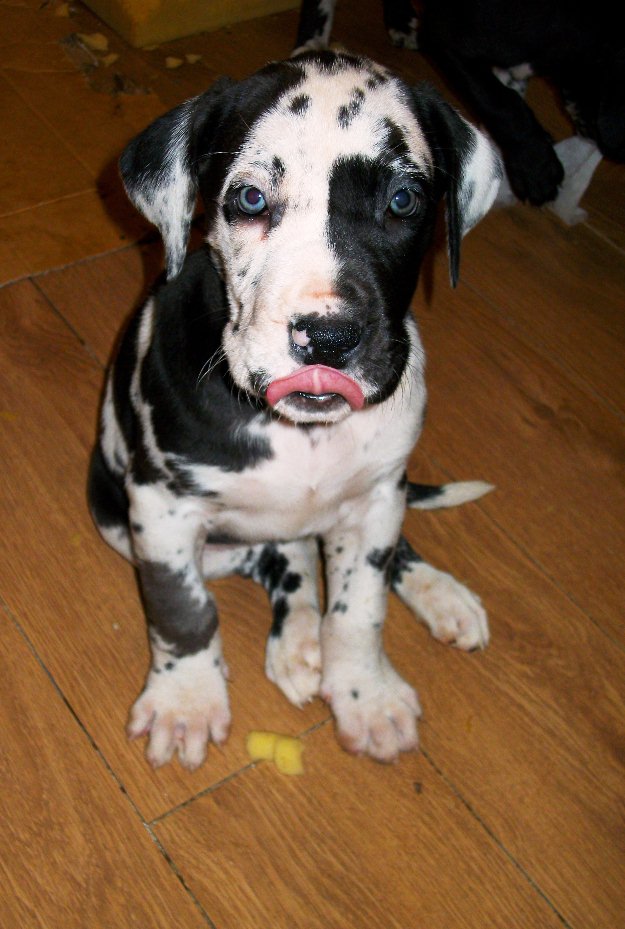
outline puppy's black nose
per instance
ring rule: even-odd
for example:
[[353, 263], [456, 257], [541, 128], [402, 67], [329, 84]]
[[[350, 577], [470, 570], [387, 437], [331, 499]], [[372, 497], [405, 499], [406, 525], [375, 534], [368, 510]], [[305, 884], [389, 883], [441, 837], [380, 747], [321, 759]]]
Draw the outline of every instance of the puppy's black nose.
[[301, 317], [292, 324], [291, 337], [294, 353], [307, 364], [325, 364], [336, 368], [344, 366], [353, 352], [362, 341], [362, 327], [353, 321], [338, 317], [316, 317]]

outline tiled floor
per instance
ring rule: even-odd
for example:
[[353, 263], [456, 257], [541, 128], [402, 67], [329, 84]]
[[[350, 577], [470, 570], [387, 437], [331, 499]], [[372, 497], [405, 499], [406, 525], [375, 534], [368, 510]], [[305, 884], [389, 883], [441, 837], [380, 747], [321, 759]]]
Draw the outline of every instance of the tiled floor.
[[[262, 590], [235, 578], [216, 585], [231, 680], [234, 726], [228, 744], [191, 775], [174, 763], [154, 773], [144, 761], [141, 743], [127, 743], [123, 726], [147, 668], [147, 644], [133, 572], [96, 537], [85, 506], [85, 477], [104, 369], [120, 326], [160, 272], [161, 244], [127, 202], [116, 173], [116, 159], [125, 142], [150, 120], [226, 72], [236, 78], [291, 50], [297, 15], [288, 12], [143, 52], [130, 49], [81, 5], [35, 0], [0, 0], [0, 646], [0, 856], [2, 929], [210, 926], [214, 929], [356, 929], [426, 927], [430, 929], [616, 929], [623, 915], [625, 676], [623, 605], [625, 546], [625, 167], [601, 163], [584, 200], [588, 221], [568, 228], [549, 212], [517, 206], [493, 213], [464, 240], [461, 286], [450, 292], [443, 250], [426, 270], [414, 304], [428, 355], [429, 409], [424, 437], [411, 462], [411, 475], [422, 481], [478, 477], [493, 481], [497, 491], [468, 508], [407, 516], [406, 533], [423, 555], [479, 591], [490, 614], [493, 637], [484, 654], [464, 655], [435, 643], [396, 601], [390, 603], [386, 645], [398, 669], [418, 687], [423, 704], [422, 751], [388, 767], [345, 755], [335, 742], [328, 710], [320, 700], [300, 711], [288, 704], [261, 670], [269, 613]], [[381, 27], [377, 0], [341, 0], [335, 30], [337, 41], [395, 67], [408, 79], [441, 79], [418, 54], [391, 48]], [[252, 727], [304, 735], [306, 774], [287, 780], [268, 765], [249, 765], [243, 739]], [[546, 86], [535, 84], [532, 98], [557, 138], [570, 131]], [[117, 60], [108, 67], [75, 36], [104, 33]], [[165, 57], [201, 54], [201, 61], [169, 71]]]

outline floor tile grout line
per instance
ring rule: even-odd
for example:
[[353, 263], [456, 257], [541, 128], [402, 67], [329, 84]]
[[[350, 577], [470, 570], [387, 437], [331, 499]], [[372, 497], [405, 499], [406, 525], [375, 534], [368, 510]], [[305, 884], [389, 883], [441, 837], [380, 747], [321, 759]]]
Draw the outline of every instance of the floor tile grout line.
[[8, 219], [45, 207], [60, 203], [80, 197], [90, 193], [98, 193], [96, 183], [91, 186], [82, 188], [78, 190], [47, 200], [42, 200], [27, 206], [5, 212], [0, 212], [0, 220], [4, 219]]
[[[260, 762], [251, 761], [236, 770], [231, 772], [219, 780], [149, 821], [144, 824], [150, 828], [158, 826], [171, 816], [175, 815], [193, 804], [197, 801], [215, 792], [222, 787], [249, 771], [255, 769]], [[304, 737], [331, 723], [332, 719], [331, 715], [312, 725], [300, 733], [298, 738]]]
[[[4, 70], [2, 75], [23, 103], [36, 118], [59, 140], [63, 147], [90, 177], [93, 173], [93, 170], [83, 159], [79, 151], [77, 153], [73, 147], [69, 145], [66, 138], [59, 132], [55, 123], [50, 121], [47, 116], [31, 103], [20, 91], [19, 84], [12, 80], [8, 73]], [[80, 71], [77, 69], [71, 73], [80, 74]]]
[[[110, 248], [53, 266], [36, 271], [27, 271], [15, 278], [0, 281], [0, 290], [29, 279], [33, 281], [44, 278], [48, 275], [54, 275], [91, 262], [101, 260], [107, 257], [135, 248], [149, 247], [161, 239], [157, 231], [148, 230], [136, 238], [129, 239], [118, 246]], [[151, 289], [154, 285], [158, 276], [152, 281], [145, 281], [145, 287]]]
[[[534, 567], [538, 570], [540, 574], [554, 586], [569, 602], [573, 606], [614, 646], [621, 650], [625, 650], [625, 643], [613, 636], [603, 623], [598, 619], [575, 598], [571, 591], [555, 578], [541, 561], [514, 535], [490, 513], [481, 501], [476, 501], [472, 504], [478, 507], [483, 514], [506, 538], [515, 549]], [[438, 469], [451, 481], [457, 480], [432, 454], [422, 452], [423, 457], [427, 459], [434, 467]]]
[[[23, 627], [4, 599], [0, 597], [0, 607], [10, 619], [25, 642], [33, 657], [44, 673], [102, 763], [105, 769], [127, 801], [141, 824], [210, 927], [217, 928], [188, 886], [176, 863], [161, 842], [154, 829], [171, 816], [180, 812], [202, 798], [215, 792], [221, 787], [256, 767], [257, 762], [252, 762], [235, 771], [152, 820], [147, 820], [141, 813], [135, 802], [80, 718], [47, 666], [43, 661]], [[420, 752], [438, 777], [459, 800], [475, 820], [535, 891], [545, 902], [567, 929], [572, 929], [571, 925], [562, 915], [540, 886], [502, 842], [461, 791], [434, 760], [430, 753], [421, 748]], [[301, 735], [307, 735], [331, 723], [329, 716], [303, 731]]]
[[39, 653], [25, 629], [14, 612], [3, 597], [0, 600], [0, 607], [10, 619], [16, 630], [20, 634], [36, 662], [49, 681], [57, 695], [63, 703], [120, 791], [126, 798], [135, 814], [142, 825], [146, 824], [145, 818], [120, 778], [93, 737], [43, 659]]
[[216, 929], [215, 923], [210, 918], [186, 883], [179, 869], [152, 829], [151, 825], [142, 814], [131, 795], [82, 721], [53, 675], [39, 654], [30, 638], [16, 616], [3, 597], [0, 597], [0, 610], [7, 615], [18, 633], [23, 639], [34, 659], [49, 681], [57, 695], [68, 710], [78, 727], [99, 759], [104, 768], [128, 803], [137, 820], [146, 832], [172, 872], [180, 882], [184, 889], [211, 929]]
[[143, 823], [145, 830], [170, 869], [173, 875], [176, 877], [204, 920], [211, 929], [217, 929], [217, 927], [193, 891], [192, 891], [180, 869], [160, 839], [153, 830], [151, 824], [145, 822]]
[[566, 929], [573, 929], [572, 925], [559, 910], [547, 894], [527, 870], [517, 859], [478, 812], [472, 804], [466, 799], [461, 791], [434, 760], [430, 753], [421, 748], [420, 752], [435, 773], [446, 786], [457, 798], [476, 822], [505, 856], [534, 891], [546, 904]]
[[53, 313], [72, 334], [101, 371], [105, 370], [106, 366], [99, 358], [95, 350], [82, 336], [76, 328], [66, 317], [42, 288], [38, 284], [36, 278], [30, 277], [29, 280], [38, 293]]

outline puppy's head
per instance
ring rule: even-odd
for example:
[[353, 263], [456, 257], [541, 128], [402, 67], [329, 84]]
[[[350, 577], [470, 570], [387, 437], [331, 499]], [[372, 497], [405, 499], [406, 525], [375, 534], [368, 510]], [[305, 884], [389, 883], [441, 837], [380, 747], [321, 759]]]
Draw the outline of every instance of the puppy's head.
[[163, 234], [169, 277], [180, 273], [198, 189], [206, 208], [207, 240], [224, 281], [230, 315], [223, 334], [223, 346], [232, 376], [238, 387], [265, 400], [294, 422], [334, 422], [360, 407], [386, 399], [399, 384], [411, 348], [405, 321], [423, 255], [431, 240], [437, 206], [445, 198], [452, 284], [457, 282], [461, 236], [489, 209], [497, 189], [501, 169], [488, 141], [428, 87], [410, 88], [383, 68], [367, 60], [333, 53], [311, 53], [268, 67], [242, 83], [219, 82], [211, 90], [166, 114], [129, 145], [121, 159], [122, 175], [131, 198]]

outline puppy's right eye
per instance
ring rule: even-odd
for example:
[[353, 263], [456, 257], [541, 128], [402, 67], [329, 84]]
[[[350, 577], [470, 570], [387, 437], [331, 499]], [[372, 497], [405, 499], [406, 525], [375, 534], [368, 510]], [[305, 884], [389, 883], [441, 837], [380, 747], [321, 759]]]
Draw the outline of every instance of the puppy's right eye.
[[266, 210], [267, 206], [265, 198], [262, 192], [257, 188], [253, 186], [244, 186], [238, 193], [236, 201], [238, 209], [245, 214], [251, 216], [259, 215]]

